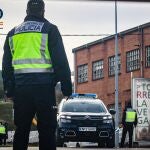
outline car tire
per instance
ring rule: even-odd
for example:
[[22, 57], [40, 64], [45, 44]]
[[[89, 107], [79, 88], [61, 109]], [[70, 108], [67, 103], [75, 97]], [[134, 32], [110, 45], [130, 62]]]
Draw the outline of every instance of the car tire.
[[105, 146], [105, 142], [103, 141], [99, 142], [98, 143], [98, 147], [100, 148], [104, 148]]
[[80, 146], [80, 145], [77, 141], [76, 146], [78, 149]]
[[60, 137], [58, 134], [58, 129], [56, 132], [56, 143], [57, 147], [63, 147], [64, 145], [64, 140], [61, 138]]
[[106, 144], [108, 148], [114, 148], [115, 146], [115, 137], [112, 138], [114, 139], [108, 140]]
[[57, 147], [63, 147], [64, 145], [64, 141], [62, 139], [58, 138], [57, 139], [56, 143]]

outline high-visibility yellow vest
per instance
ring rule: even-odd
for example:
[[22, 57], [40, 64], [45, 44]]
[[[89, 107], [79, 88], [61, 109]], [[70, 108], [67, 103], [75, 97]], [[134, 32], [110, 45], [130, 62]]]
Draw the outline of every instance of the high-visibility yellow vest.
[[127, 109], [126, 114], [126, 118], [125, 122], [131, 122], [131, 123], [135, 121], [136, 113], [133, 109]]
[[[16, 30], [16, 34], [9, 38], [9, 45], [11, 50], [12, 56], [12, 64], [14, 68], [14, 72], [15, 74], [22, 73], [27, 73], [46, 72], [53, 72], [53, 68], [51, 60], [51, 57], [48, 48], [48, 34], [39, 32], [36, 32], [38, 29], [39, 22], [29, 21], [24, 23]], [[24, 29], [29, 28], [28, 30], [30, 29], [35, 30], [35, 32], [22, 32], [18, 34], [18, 31]], [[37, 29], [36, 28], [34, 27], [37, 27]]]
[[6, 134], [6, 128], [2, 125], [0, 125], [0, 134]]

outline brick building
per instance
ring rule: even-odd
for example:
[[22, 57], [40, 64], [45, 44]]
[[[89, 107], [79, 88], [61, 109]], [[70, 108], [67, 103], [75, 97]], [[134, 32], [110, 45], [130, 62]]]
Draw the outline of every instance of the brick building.
[[[84, 45], [73, 49], [75, 65], [75, 92], [80, 93], [97, 93], [99, 98], [103, 100], [104, 102], [109, 108], [114, 107], [115, 99], [115, 59], [115, 35], [113, 35]], [[118, 57], [119, 79], [119, 107], [120, 109], [124, 108], [125, 104], [131, 97], [131, 73], [134, 78], [141, 77], [146, 78], [150, 78], [150, 22], [145, 24], [144, 24], [134, 28], [118, 33], [118, 39], [119, 53]]]

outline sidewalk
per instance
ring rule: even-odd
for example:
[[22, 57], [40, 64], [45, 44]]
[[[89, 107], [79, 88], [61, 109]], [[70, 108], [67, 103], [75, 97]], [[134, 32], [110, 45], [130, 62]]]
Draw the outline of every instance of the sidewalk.
[[150, 148], [150, 142], [146, 141], [148, 142], [144, 141], [139, 142], [138, 144], [140, 148]]

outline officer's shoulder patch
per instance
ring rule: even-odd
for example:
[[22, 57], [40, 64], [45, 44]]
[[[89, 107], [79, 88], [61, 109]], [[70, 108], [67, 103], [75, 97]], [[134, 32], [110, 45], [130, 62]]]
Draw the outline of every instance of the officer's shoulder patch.
[[44, 24], [43, 22], [31, 21], [27, 21], [23, 23], [15, 28], [15, 34], [16, 34], [24, 32], [41, 32], [42, 29]]

